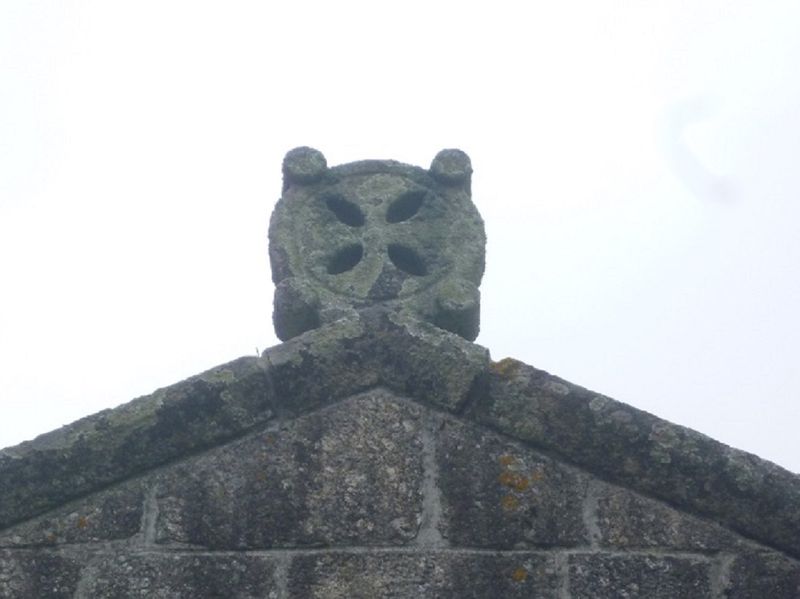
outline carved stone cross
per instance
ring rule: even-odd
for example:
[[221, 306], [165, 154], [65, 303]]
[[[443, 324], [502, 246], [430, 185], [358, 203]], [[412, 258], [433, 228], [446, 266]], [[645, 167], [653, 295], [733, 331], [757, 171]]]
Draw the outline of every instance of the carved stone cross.
[[469, 157], [460, 150], [442, 150], [434, 159], [429, 170], [388, 160], [367, 160], [329, 168], [321, 152], [303, 146], [290, 151], [283, 162], [283, 194], [271, 216], [269, 252], [275, 291], [274, 322], [278, 338], [285, 340], [368, 307], [380, 304], [388, 309], [407, 313], [473, 341], [479, 330], [479, 289], [484, 268], [485, 238], [483, 223], [471, 200], [470, 183], [472, 173]]

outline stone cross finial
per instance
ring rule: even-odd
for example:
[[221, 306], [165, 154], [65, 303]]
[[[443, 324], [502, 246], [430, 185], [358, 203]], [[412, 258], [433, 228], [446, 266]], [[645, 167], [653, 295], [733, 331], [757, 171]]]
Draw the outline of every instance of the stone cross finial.
[[273, 280], [276, 285], [273, 319], [278, 337], [283, 340], [377, 304], [409, 314], [474, 341], [479, 331], [479, 289], [484, 268], [485, 238], [483, 223], [471, 200], [470, 184], [472, 171], [469, 157], [459, 149], [442, 150], [434, 159], [429, 170], [388, 160], [367, 160], [329, 168], [322, 153], [307, 146], [288, 151], [283, 163], [283, 194], [271, 216], [269, 253]]

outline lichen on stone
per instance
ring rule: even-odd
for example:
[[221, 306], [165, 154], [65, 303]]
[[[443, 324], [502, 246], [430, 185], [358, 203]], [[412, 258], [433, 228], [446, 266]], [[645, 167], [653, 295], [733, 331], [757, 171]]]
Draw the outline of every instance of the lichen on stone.
[[485, 237], [483, 222], [471, 201], [470, 180], [472, 170], [468, 155], [459, 150], [443, 150], [434, 159], [429, 170], [388, 160], [368, 160], [329, 168], [321, 152], [303, 146], [290, 151], [285, 157], [283, 194], [274, 211], [270, 225], [270, 258], [275, 291], [274, 322], [278, 337], [284, 341], [322, 325], [349, 316], [365, 308], [380, 305], [389, 310], [407, 313], [473, 341], [479, 332], [479, 286], [483, 274]]

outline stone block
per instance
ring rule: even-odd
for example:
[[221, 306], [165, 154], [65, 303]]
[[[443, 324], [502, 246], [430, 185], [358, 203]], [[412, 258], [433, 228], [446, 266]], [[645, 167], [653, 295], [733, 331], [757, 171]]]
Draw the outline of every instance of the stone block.
[[476, 428], [464, 425], [447, 417], [437, 433], [436, 453], [443, 510], [442, 534], [455, 546], [503, 548], [546, 547], [588, 545], [588, 535], [584, 525], [582, 504], [586, 486], [585, 477], [576, 471], [538, 453]]
[[0, 550], [0, 597], [7, 599], [31, 599], [36, 598], [59, 599], [73, 599], [77, 589], [82, 565], [78, 560], [50, 551]]
[[386, 386], [399, 393], [450, 411], [456, 411], [464, 404], [489, 363], [489, 354], [486, 349], [427, 323], [378, 308], [361, 311], [358, 315], [331, 323], [303, 334], [265, 352], [264, 357], [275, 393], [278, 409], [286, 414], [295, 415], [378, 385]]
[[210, 555], [172, 554], [168, 553], [136, 554], [127, 553], [102, 558], [87, 567], [81, 585], [84, 598], [101, 599], [208, 598], [262, 599], [275, 596], [274, 561], [270, 558], [234, 554]]
[[158, 543], [181, 543], [217, 549], [245, 549], [339, 545], [402, 545], [416, 536], [421, 512], [422, 463], [420, 434], [421, 408], [407, 401], [397, 400], [387, 391], [375, 390], [297, 419], [278, 428], [258, 433], [165, 471], [160, 475], [156, 535]]
[[656, 548], [707, 553], [733, 549], [741, 545], [739, 537], [715, 523], [683, 513], [655, 500], [641, 496], [626, 489], [597, 482], [592, 486], [595, 494], [596, 510], [594, 515], [599, 536], [596, 540], [600, 546], [617, 549], [639, 549]]
[[359, 318], [343, 319], [306, 333], [265, 351], [263, 357], [275, 395], [277, 408], [284, 415], [297, 415], [373, 387], [380, 383], [380, 374], [369, 353], [363, 351], [364, 345], [370, 342], [370, 337], [363, 322]]
[[43, 515], [0, 532], [0, 547], [27, 546], [48, 546], [66, 544], [79, 544], [127, 539], [139, 533], [141, 529], [145, 494], [142, 482], [137, 480], [125, 483], [102, 492], [89, 496]]
[[558, 570], [551, 556], [527, 553], [468, 553], [446, 552], [408, 554], [395, 552], [351, 553], [332, 552], [325, 554], [294, 556], [289, 575], [289, 596], [306, 599], [405, 599], [434, 598], [483, 599], [497, 597], [507, 599], [551, 599], [555, 597], [559, 584]]
[[800, 595], [800, 563], [775, 552], [758, 552], [752, 551], [737, 556], [730, 567], [725, 586], [725, 599], [797, 599]]
[[713, 599], [710, 579], [710, 563], [702, 558], [684, 558], [654, 555], [612, 555], [599, 553], [597, 554], [573, 555], [569, 557], [569, 598], [574, 599]]
[[440, 329], [430, 324], [395, 314], [389, 314], [386, 322], [374, 325], [382, 334], [383, 339], [370, 350], [373, 355], [383, 355], [381, 363], [381, 382], [400, 393], [450, 412], [457, 412], [480, 387], [483, 375], [490, 362], [488, 349], [466, 341], [457, 335]]

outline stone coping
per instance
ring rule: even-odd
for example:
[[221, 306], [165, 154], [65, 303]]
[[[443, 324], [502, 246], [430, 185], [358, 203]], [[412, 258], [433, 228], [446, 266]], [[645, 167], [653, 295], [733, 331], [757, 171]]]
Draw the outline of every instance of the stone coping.
[[376, 309], [362, 312], [358, 318], [334, 322], [265, 351], [261, 357], [243, 357], [119, 407], [103, 411], [0, 452], [0, 527], [5, 527], [151, 469], [234, 439], [275, 419], [291, 418], [373, 387], [383, 386], [412, 399], [486, 426], [602, 478], [659, 499], [685, 511], [707, 517], [761, 543], [800, 558], [800, 476], [753, 455], [729, 447], [706, 436], [575, 385], [512, 359], [491, 362], [486, 349], [425, 323]]

